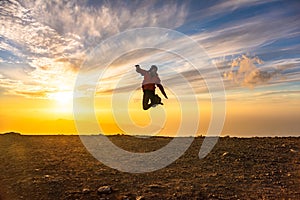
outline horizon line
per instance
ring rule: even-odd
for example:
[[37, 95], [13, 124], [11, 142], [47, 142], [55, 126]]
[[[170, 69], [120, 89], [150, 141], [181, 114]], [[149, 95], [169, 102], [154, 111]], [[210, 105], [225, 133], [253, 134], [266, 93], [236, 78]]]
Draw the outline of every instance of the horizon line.
[[131, 135], [122, 133], [110, 134], [100, 134], [102, 133], [96, 134], [81, 134], [69, 133], [71, 134], [64, 133], [60, 133], [54, 134], [56, 133], [34, 134], [25, 134], [17, 132], [11, 131], [12, 132], [8, 132], [0, 133], [0, 135], [5, 136], [51, 136], [95, 136], [99, 136], [99, 135], [111, 137], [112, 136], [120, 136], [139, 137], [143, 139], [146, 138], [154, 138], [152, 137], [159, 138], [192, 138], [190, 137], [197, 138], [205, 138], [207, 137], [212, 138], [216, 137], [221, 138], [300, 138], [300, 134], [299, 136], [293, 136], [289, 135], [285, 136], [275, 136], [277, 135], [269, 136], [232, 136], [228, 135], [222, 136], [207, 136], [203, 135], [191, 136], [171, 136], [157, 135], [153, 136], [143, 135]]

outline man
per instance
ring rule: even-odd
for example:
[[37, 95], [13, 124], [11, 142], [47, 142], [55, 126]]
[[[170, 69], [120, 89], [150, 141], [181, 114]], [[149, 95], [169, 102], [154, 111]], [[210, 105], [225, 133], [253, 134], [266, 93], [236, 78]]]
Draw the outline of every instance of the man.
[[[161, 86], [161, 81], [159, 77], [158, 78], [157, 70], [158, 70], [157, 66], [153, 65], [151, 67], [148, 71], [141, 69], [139, 65], [135, 65], [136, 69], [137, 72], [144, 76], [144, 79], [142, 83], [143, 95], [143, 108], [144, 110], [148, 110], [149, 108], [158, 104], [164, 105], [161, 102], [161, 98], [157, 95], [155, 95], [155, 85], [157, 85], [163, 95], [167, 100], [168, 98], [166, 94], [162, 85]], [[149, 102], [150, 99], [150, 104]]]

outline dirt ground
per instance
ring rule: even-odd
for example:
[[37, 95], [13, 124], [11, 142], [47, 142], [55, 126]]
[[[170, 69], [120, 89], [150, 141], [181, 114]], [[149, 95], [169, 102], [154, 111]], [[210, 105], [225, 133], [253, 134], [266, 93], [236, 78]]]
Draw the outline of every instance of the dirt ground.
[[[300, 137], [272, 138], [240, 138], [222, 137], [208, 156], [200, 160], [198, 154], [203, 138], [196, 138], [193, 143], [183, 156], [167, 167], [157, 171], [149, 173], [135, 174], [120, 172], [104, 165], [94, 158], [85, 148], [78, 136], [23, 136], [11, 134], [0, 135], [0, 200], [9, 200], [26, 199], [30, 200], [67, 199], [85, 199], [89, 200], [100, 199], [199, 199], [300, 199]], [[126, 136], [111, 136], [110, 139], [119, 146], [130, 151], [141, 152], [153, 151], [160, 148], [169, 142], [171, 138], [164, 138], [160, 137], [145, 139]], [[107, 191], [98, 191], [101, 187]]]

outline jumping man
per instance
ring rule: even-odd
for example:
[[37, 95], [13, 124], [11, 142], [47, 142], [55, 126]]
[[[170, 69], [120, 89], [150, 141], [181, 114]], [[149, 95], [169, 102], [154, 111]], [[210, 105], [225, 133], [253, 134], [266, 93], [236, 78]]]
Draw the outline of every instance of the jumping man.
[[[144, 76], [144, 79], [142, 83], [143, 95], [143, 108], [144, 110], [148, 110], [149, 108], [158, 104], [164, 105], [163, 104], [159, 96], [155, 94], [155, 85], [157, 85], [161, 92], [167, 100], [168, 98], [166, 94], [162, 85], [161, 86], [161, 81], [159, 77], [158, 78], [157, 70], [158, 70], [157, 66], [153, 65], [151, 67], [148, 71], [141, 69], [139, 65], [135, 65], [136, 69], [137, 72]], [[149, 102], [150, 99], [150, 104]]]

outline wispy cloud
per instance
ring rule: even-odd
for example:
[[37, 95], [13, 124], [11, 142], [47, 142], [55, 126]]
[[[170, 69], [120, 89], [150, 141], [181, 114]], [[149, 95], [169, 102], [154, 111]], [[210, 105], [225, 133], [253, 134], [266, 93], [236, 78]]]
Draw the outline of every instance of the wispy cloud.
[[[61, 34], [67, 34], [69, 33], [78, 35], [78, 37], [89, 42], [90, 37], [100, 37], [97, 39], [103, 39], [126, 29], [147, 26], [154, 26], [175, 27], [180, 25], [183, 23], [186, 16], [186, 6], [173, 3], [160, 3], [158, 8], [159, 1], [143, 2], [131, 2], [129, 5], [121, 1], [107, 2], [101, 5], [96, 5], [90, 4], [86, 1], [74, 1], [70, 2], [58, 1], [50, 1], [46, 2], [42, 1], [24, 1], [24, 7], [33, 10], [33, 16], [41, 22], [52, 28]], [[170, 20], [175, 17], [176, 17], [176, 20]]]
[[[9, 94], [22, 94], [16, 90], [22, 88], [24, 94], [32, 95], [36, 97], [32, 92], [33, 85], [39, 85], [41, 92], [52, 90], [58, 90], [62, 88], [72, 89], [76, 75], [88, 52], [102, 41], [113, 35], [130, 28], [150, 26], [159, 26], [173, 28], [182, 24], [186, 18], [187, 12], [187, 8], [185, 4], [180, 4], [168, 2], [162, 3], [158, 1], [144, 2], [133, 2], [128, 5], [121, 1], [107, 2], [100, 5], [99, 2], [77, 1], [21, 1], [13, 1], [0, 1], [0, 16], [2, 28], [0, 30], [0, 54], [1, 58], [0, 71], [2, 78], [0, 86], [5, 88]], [[21, 63], [12, 67], [6, 63]], [[25, 71], [27, 66], [31, 67], [32, 71]], [[31, 78], [33, 84], [27, 84]]]
[[230, 55], [255, 51], [259, 48], [267, 45], [277, 40], [287, 39], [299, 36], [300, 28], [299, 30], [300, 24], [299, 20], [297, 20], [300, 16], [284, 17], [282, 12], [276, 12], [258, 15], [245, 19], [237, 20], [230, 22], [224, 23], [222, 26], [208, 32], [201, 33], [193, 36], [193, 38], [199, 42], [207, 51], [210, 56], [214, 57]]

